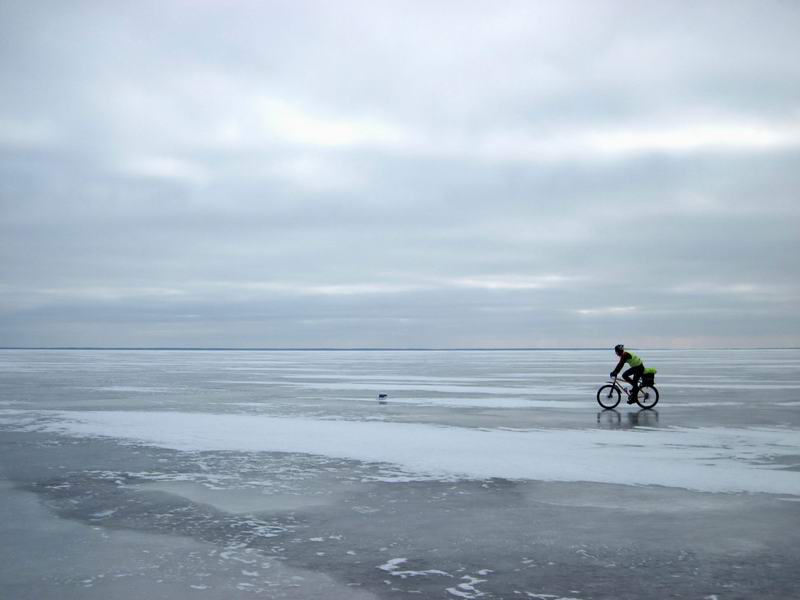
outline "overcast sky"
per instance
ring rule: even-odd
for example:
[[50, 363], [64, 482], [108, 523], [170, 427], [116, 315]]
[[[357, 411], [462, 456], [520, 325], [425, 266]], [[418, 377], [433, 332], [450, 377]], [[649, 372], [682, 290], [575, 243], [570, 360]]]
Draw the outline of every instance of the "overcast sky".
[[546, 1], [222, 1], [0, 1], [0, 346], [474, 347], [614, 346], [800, 346], [800, 3], [793, 1], [658, 2]]

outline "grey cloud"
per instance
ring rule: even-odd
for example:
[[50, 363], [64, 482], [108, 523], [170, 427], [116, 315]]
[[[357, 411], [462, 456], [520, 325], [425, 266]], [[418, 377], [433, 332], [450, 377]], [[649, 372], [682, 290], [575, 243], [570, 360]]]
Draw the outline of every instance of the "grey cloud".
[[0, 71], [16, 84], [0, 95], [0, 345], [513, 346], [604, 344], [624, 333], [655, 344], [796, 344], [800, 339], [798, 274], [800, 126], [797, 110], [797, 7], [786, 3], [483, 3], [142, 3], [129, 6], [85, 2], [3, 5], [0, 11]]

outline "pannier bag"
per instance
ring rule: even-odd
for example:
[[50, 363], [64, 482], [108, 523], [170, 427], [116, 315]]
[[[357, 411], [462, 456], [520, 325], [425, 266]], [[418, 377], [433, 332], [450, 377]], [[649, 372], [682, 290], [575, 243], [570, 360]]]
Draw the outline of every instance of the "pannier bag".
[[655, 375], [658, 369], [654, 368], [646, 368], [643, 374], [642, 379], [642, 383], [645, 385], [653, 385], [655, 381]]

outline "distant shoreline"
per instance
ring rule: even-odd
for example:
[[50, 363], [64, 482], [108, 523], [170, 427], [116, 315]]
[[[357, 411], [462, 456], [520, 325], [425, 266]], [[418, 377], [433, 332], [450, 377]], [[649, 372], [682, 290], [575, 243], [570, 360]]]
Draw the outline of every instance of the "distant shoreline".
[[[332, 347], [213, 347], [83, 347], [79, 346], [49, 347], [35, 347], [9, 346], [0, 348], [0, 350], [51, 351], [185, 351], [209, 352], [214, 351], [247, 352], [354, 352], [487, 352], [502, 351], [527, 352], [550, 351], [599, 351], [610, 349], [605, 347], [486, 347], [464, 348], [433, 348], [349, 347], [342, 348]], [[790, 347], [709, 347], [687, 348], [658, 348], [636, 347], [645, 350], [665, 351], [674, 350], [726, 350], [745, 351], [768, 350], [799, 350], [800, 347], [788, 346]]]

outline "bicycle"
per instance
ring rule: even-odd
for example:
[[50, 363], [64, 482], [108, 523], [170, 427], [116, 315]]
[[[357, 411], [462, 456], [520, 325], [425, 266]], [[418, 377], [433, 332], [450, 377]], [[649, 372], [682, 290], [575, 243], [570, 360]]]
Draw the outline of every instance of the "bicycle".
[[[616, 407], [619, 403], [623, 393], [630, 399], [632, 388], [624, 384], [616, 377], [599, 388], [597, 392], [597, 400], [601, 407], [605, 409], [610, 409]], [[649, 409], [654, 407], [657, 403], [659, 399], [659, 393], [654, 383], [646, 382], [642, 380], [639, 387], [635, 401], [641, 408]]]

